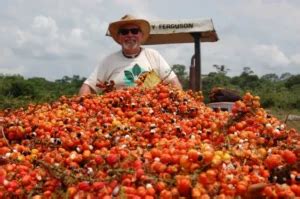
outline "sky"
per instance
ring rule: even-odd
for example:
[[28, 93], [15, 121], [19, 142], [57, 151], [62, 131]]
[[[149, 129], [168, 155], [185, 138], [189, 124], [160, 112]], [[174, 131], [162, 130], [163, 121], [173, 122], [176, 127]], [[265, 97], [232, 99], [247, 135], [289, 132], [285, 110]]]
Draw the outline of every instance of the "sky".
[[[104, 57], [120, 49], [119, 45], [113, 41], [111, 37], [105, 36], [109, 23], [118, 20], [127, 13], [150, 21], [192, 19], [212, 19], [216, 31], [219, 38], [218, 42], [211, 42], [201, 43], [202, 74], [216, 71], [213, 65], [225, 65], [229, 76], [237, 76], [242, 73], [244, 67], [250, 67], [253, 72], [259, 76], [272, 73], [279, 75], [286, 72], [293, 74], [300, 74], [300, 0], [171, 0], [50, 0], [0, 0], [0, 74], [20, 74], [26, 78], [35, 77], [43, 77], [51, 81], [67, 76], [79, 75], [81, 77], [87, 77]], [[173, 44], [144, 46], [158, 50], [170, 65], [178, 64], [185, 65], [189, 70], [191, 57], [194, 53], [194, 43], [187, 44]]]

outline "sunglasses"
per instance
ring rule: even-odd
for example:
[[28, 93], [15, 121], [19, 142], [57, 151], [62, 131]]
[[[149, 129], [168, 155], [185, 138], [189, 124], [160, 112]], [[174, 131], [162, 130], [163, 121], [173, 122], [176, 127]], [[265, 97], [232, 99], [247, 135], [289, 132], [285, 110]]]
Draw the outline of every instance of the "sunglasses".
[[131, 34], [135, 35], [139, 33], [140, 31], [140, 29], [138, 28], [132, 28], [130, 29], [120, 29], [118, 32], [119, 34], [124, 35], [128, 35], [129, 33], [130, 31], [131, 33]]

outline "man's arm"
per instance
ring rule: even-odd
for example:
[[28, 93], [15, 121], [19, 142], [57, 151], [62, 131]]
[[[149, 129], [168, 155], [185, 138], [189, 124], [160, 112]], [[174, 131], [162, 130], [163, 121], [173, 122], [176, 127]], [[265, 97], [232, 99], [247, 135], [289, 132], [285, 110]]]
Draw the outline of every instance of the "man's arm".
[[[156, 72], [157, 72], [161, 79], [166, 82], [171, 84], [171, 85], [176, 87], [182, 89], [182, 86], [176, 74], [172, 71], [171, 67], [158, 51], [151, 49], [147, 54], [147, 50], [145, 53], [146, 53], [146, 56], [153, 68], [154, 67], [158, 67]], [[151, 60], [155, 60], [156, 61], [151, 61]]]
[[79, 91], [79, 96], [87, 95], [90, 94], [95, 94], [95, 91], [87, 84], [83, 83]]
[[268, 184], [266, 183], [256, 183], [258, 184], [254, 184], [249, 186], [247, 191], [245, 195], [244, 197], [243, 195], [243, 198], [248, 199], [258, 199], [265, 198], [264, 196], [263, 198], [262, 192], [264, 189]]

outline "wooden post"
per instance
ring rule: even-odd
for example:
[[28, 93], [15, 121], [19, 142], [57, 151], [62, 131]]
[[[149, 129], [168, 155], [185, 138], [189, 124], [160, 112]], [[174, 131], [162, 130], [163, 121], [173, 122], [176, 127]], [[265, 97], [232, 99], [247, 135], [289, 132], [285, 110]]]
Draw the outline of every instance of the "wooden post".
[[201, 55], [200, 46], [200, 33], [191, 33], [194, 38], [195, 54], [195, 91], [201, 91], [202, 89], [201, 71], [201, 58], [200, 53]]
[[195, 55], [193, 55], [191, 59], [191, 63], [189, 73], [189, 90], [190, 88], [193, 92], [194, 91], [196, 90], [195, 85], [196, 85], [195, 80]]

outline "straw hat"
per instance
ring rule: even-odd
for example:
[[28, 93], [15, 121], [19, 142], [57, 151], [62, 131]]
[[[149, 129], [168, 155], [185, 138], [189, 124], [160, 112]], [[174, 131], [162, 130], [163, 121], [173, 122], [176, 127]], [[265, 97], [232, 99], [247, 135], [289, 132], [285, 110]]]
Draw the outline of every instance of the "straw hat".
[[117, 21], [110, 23], [108, 28], [110, 36], [118, 43], [119, 43], [118, 39], [118, 32], [121, 27], [128, 24], [131, 24], [139, 26], [143, 34], [141, 43], [144, 43], [147, 39], [150, 33], [150, 26], [149, 22], [143, 19], [138, 19], [131, 15], [125, 15], [118, 21]]

